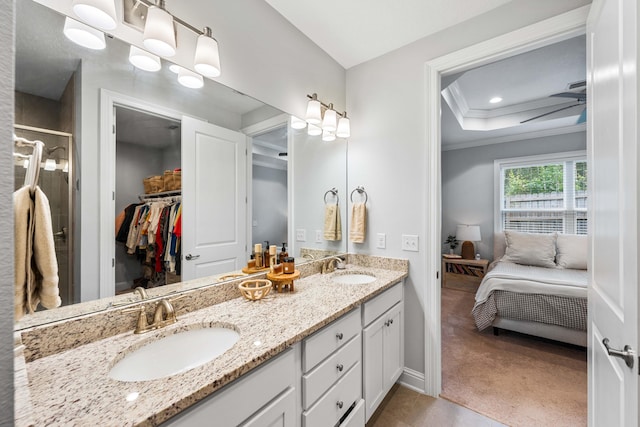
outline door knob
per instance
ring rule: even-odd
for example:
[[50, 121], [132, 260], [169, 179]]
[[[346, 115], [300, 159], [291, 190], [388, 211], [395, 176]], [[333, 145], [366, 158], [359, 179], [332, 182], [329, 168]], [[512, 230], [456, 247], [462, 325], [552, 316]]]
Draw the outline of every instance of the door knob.
[[634, 352], [629, 345], [625, 345], [624, 350], [619, 350], [609, 347], [609, 338], [604, 338], [602, 342], [606, 349], [608, 354], [611, 356], [618, 357], [624, 360], [626, 365], [630, 368], [633, 368], [634, 364]]
[[339, 372], [342, 372], [344, 367], [343, 366], [342, 364], [338, 364], [336, 367]]
[[201, 255], [197, 255], [187, 254], [185, 257], [185, 259], [189, 261], [192, 260], [198, 259], [200, 256]]
[[336, 336], [337, 339], [342, 340], [343, 338], [343, 333], [339, 332], [341, 333], [337, 333]]

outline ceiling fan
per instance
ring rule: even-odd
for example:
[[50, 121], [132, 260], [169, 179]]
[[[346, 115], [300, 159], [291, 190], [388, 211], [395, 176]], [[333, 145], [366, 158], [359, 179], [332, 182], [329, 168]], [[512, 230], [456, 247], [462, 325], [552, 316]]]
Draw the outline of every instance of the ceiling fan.
[[[571, 105], [562, 107], [549, 112], [547, 112], [520, 122], [520, 124], [526, 123], [551, 114], [585, 104], [585, 107], [579, 117], [577, 123], [577, 125], [586, 121], [586, 102], [587, 98], [586, 87], [586, 81], [581, 81], [569, 84], [568, 90], [550, 95], [550, 97], [558, 97], [575, 99], [575, 103]], [[571, 90], [579, 88], [583, 88], [576, 91]]]

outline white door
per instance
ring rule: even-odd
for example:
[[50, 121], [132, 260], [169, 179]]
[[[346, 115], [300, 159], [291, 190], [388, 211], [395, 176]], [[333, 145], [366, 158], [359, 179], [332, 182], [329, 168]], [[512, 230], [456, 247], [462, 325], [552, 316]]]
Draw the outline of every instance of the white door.
[[[588, 51], [588, 156], [590, 203], [589, 227], [591, 236], [590, 256], [589, 333], [588, 353], [589, 385], [589, 425], [594, 427], [603, 426], [637, 426], [640, 420], [638, 416], [638, 269], [638, 135], [637, 131], [638, 111], [638, 81], [637, 2], [633, 0], [602, 0], [593, 2], [587, 29]], [[630, 346], [635, 354], [629, 356], [630, 368], [622, 358], [609, 355], [604, 342], [606, 338], [611, 348], [623, 351], [625, 346]]]
[[182, 186], [183, 190], [182, 221], [182, 280], [186, 280], [238, 270], [246, 263], [246, 156], [246, 135], [223, 128], [189, 117], [182, 117]]

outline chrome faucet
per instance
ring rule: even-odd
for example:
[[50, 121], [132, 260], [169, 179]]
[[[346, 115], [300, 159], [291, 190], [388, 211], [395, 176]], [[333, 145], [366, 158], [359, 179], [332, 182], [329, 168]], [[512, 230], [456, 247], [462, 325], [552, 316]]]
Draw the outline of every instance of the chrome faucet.
[[330, 273], [334, 271], [336, 267], [340, 269], [343, 264], [344, 260], [339, 257], [335, 256], [328, 258], [322, 265], [321, 270], [321, 274], [323, 274]]

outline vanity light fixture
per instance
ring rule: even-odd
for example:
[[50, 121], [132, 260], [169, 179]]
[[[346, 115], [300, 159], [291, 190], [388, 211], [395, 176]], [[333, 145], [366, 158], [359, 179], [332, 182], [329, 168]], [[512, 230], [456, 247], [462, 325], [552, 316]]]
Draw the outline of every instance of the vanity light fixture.
[[72, 4], [72, 10], [80, 20], [94, 27], [104, 30], [111, 30], [115, 29], [117, 25], [115, 0], [74, 0]]
[[106, 43], [104, 33], [85, 24], [68, 17], [66, 16], [63, 31], [64, 35], [70, 40], [83, 47], [95, 50], [101, 50], [106, 47]]
[[202, 34], [198, 36], [194, 62], [194, 67], [197, 72], [203, 75], [211, 78], [220, 76], [221, 73], [218, 44], [215, 38], [212, 37], [212, 33], [210, 27], [205, 27]]
[[69, 163], [68, 161], [64, 161], [63, 165], [62, 172], [67, 173], [69, 172]]
[[317, 136], [321, 135], [323, 131], [322, 131], [321, 127], [309, 123], [307, 132], [309, 136]]
[[175, 55], [177, 46], [176, 41], [176, 35], [174, 25], [174, 19], [172, 15], [165, 10], [165, 0], [160, 0], [158, 5], [152, 5], [148, 8], [143, 37], [143, 44], [148, 50], [160, 56], [171, 57]]
[[145, 71], [155, 72], [161, 69], [161, 62], [159, 57], [136, 46], [130, 45], [129, 61], [136, 67]]
[[57, 167], [57, 165], [55, 159], [46, 159], [44, 166], [44, 170], [49, 171], [55, 171]]
[[[346, 111], [341, 113], [333, 109], [333, 103], [325, 104], [318, 100], [316, 92], [311, 95], [306, 95], [309, 100], [307, 107], [306, 121], [309, 125], [308, 134], [313, 136], [322, 134], [311, 127], [313, 125], [317, 126], [321, 125], [321, 130], [326, 131], [333, 134], [333, 139], [337, 136], [343, 138], [350, 138], [350, 121], [347, 117]], [[324, 120], [322, 115], [324, 110]]]
[[181, 67], [179, 65], [175, 64], [171, 64], [169, 67], [169, 70], [174, 73], [177, 74], [178, 74]]
[[336, 137], [336, 136], [335, 132], [330, 131], [326, 130], [323, 130], [322, 133], [322, 140], [325, 142], [330, 142], [335, 141]]
[[299, 130], [304, 129], [307, 125], [306, 121], [303, 120], [295, 116], [291, 116], [291, 128], [294, 129]]
[[204, 83], [203, 76], [188, 69], [184, 68], [180, 68], [178, 75], [178, 82], [184, 86], [189, 88], [193, 88], [195, 89], [203, 87]]

